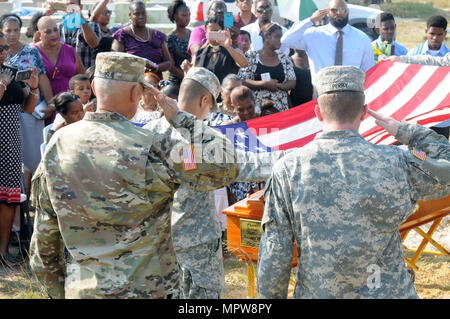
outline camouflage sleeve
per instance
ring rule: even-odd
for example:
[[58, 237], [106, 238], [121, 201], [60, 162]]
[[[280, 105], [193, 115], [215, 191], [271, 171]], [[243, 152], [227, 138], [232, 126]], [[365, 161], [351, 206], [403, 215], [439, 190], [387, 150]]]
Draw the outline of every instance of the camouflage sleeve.
[[291, 201], [286, 190], [288, 180], [285, 175], [279, 175], [274, 172], [267, 182], [264, 197], [264, 212], [262, 220], [262, 235], [259, 248], [257, 271], [257, 282], [259, 298], [287, 298], [289, 280], [290, 278], [294, 238], [290, 218], [290, 205]]
[[422, 200], [430, 200], [444, 197], [450, 194], [450, 143], [445, 137], [423, 126], [412, 124], [402, 123], [396, 137], [402, 143], [408, 145], [410, 151], [402, 151], [404, 157], [404, 161], [408, 174], [409, 183], [411, 192], [411, 198], [413, 201]]
[[406, 56], [400, 56], [400, 62], [414, 64], [428, 65], [439, 66], [450, 66], [450, 53], [448, 53], [443, 57], [436, 57], [428, 55]]
[[45, 287], [50, 298], [65, 298], [64, 288], [65, 280], [65, 266], [63, 250], [64, 246], [59, 230], [57, 217], [50, 202], [45, 177], [41, 169], [42, 163], [33, 178], [31, 190], [32, 202], [36, 209], [33, 234], [31, 239], [30, 250], [30, 267], [36, 275], [39, 280]]
[[286, 151], [279, 151], [260, 153], [247, 152], [236, 150], [237, 156], [237, 160], [240, 167], [240, 171], [238, 177], [236, 178], [236, 182], [254, 182], [263, 181], [267, 180], [270, 176], [272, 172], [272, 168], [274, 163], [280, 158], [286, 154]]
[[178, 111], [170, 120], [171, 125], [180, 133], [181, 138], [162, 136], [156, 136], [152, 148], [155, 152], [156, 151], [167, 167], [171, 182], [178, 184], [182, 184], [200, 191], [207, 191], [217, 189], [230, 184], [235, 180], [239, 172], [239, 168], [236, 162], [236, 156], [233, 145], [223, 134], [209, 127], [192, 115], [182, 111]]

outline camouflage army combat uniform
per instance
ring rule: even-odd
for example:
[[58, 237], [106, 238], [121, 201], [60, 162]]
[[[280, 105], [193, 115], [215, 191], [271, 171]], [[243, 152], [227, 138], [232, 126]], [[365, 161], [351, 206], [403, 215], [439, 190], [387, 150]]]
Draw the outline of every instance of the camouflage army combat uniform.
[[[202, 192], [187, 187], [181, 186], [175, 194], [172, 212], [172, 232], [176, 256], [182, 270], [181, 289], [179, 297], [191, 299], [219, 298], [225, 291], [223, 260], [221, 240], [221, 228], [215, 205], [214, 192]], [[237, 151], [240, 173], [236, 180], [241, 182], [252, 181], [265, 181], [270, 176], [273, 163], [286, 153], [282, 151], [256, 154], [248, 152]]]
[[[410, 151], [394, 146], [375, 145], [367, 141], [355, 130], [365, 113], [362, 97], [364, 90], [364, 72], [353, 66], [331, 66], [318, 71], [316, 85], [319, 97], [319, 108], [315, 111], [327, 126], [311, 143], [285, 156], [274, 165], [272, 176], [266, 184], [264, 211], [262, 221], [263, 231], [259, 250], [257, 274], [259, 295], [263, 298], [286, 298], [289, 281], [294, 239], [297, 244], [298, 260], [294, 298], [418, 298], [404, 262], [402, 245], [398, 228], [413, 212], [418, 200], [429, 200], [444, 197], [450, 193], [450, 145], [446, 138], [422, 126], [385, 120], [380, 122], [396, 128], [396, 137], [398, 141], [410, 147]], [[336, 103], [320, 97], [326, 93], [348, 92], [342, 95], [335, 95]], [[342, 116], [340, 120], [322, 115], [334, 110]], [[345, 105], [352, 96], [357, 104]], [[354, 117], [346, 122], [344, 116]]]
[[319, 135], [312, 143], [286, 156], [274, 165], [273, 173], [266, 186], [264, 213], [262, 223], [264, 230], [260, 244], [258, 268], [258, 291], [261, 298], [285, 298], [287, 294], [294, 239], [296, 240], [299, 254], [294, 298], [418, 298], [405, 266], [398, 226], [414, 211], [416, 200], [429, 200], [446, 196], [450, 193], [450, 149], [448, 141], [443, 137], [426, 128], [416, 125], [402, 123], [396, 137], [401, 143], [417, 148], [426, 153], [424, 161], [413, 156], [412, 151], [402, 150], [395, 146], [380, 146], [369, 143], [353, 130], [326, 132]]
[[[47, 146], [45, 154], [33, 178], [32, 185], [33, 203], [37, 209], [31, 247], [30, 266], [46, 287], [50, 297], [58, 298], [163, 298], [177, 290], [179, 282], [179, 269], [174, 254], [170, 228], [170, 209], [175, 191], [181, 183], [203, 191], [222, 187], [233, 181], [238, 175], [234, 155], [230, 153], [231, 161], [219, 163], [214, 162], [210, 153], [195, 153], [197, 164], [195, 169], [186, 170], [185, 163], [173, 160], [173, 154], [179, 154], [181, 147], [200, 141], [201, 146], [216, 145], [218, 150], [225, 152], [233, 148], [228, 140], [187, 113], [179, 110], [171, 119], [170, 123], [174, 129], [181, 129], [191, 133], [191, 139], [170, 139], [157, 131], [151, 131], [136, 127], [122, 115], [110, 112], [86, 114], [83, 120], [61, 129], [56, 132]], [[71, 256], [68, 264], [64, 266], [63, 249], [65, 244]], [[144, 62], [141, 71], [143, 76]], [[194, 122], [197, 129], [194, 133]]]
[[[175, 252], [182, 271], [180, 292], [175, 297], [190, 299], [213, 299], [220, 298], [220, 294], [225, 291], [223, 260], [221, 240], [222, 232], [215, 205], [214, 192], [199, 191], [182, 185], [175, 193], [172, 211], [172, 233]], [[286, 153], [282, 151], [256, 154], [249, 152], [237, 151], [237, 165], [240, 169], [237, 181], [264, 181], [270, 176], [273, 163]], [[165, 136], [170, 136], [174, 139], [181, 139], [179, 133], [169, 124], [165, 117], [144, 126], [144, 128], [159, 132]]]

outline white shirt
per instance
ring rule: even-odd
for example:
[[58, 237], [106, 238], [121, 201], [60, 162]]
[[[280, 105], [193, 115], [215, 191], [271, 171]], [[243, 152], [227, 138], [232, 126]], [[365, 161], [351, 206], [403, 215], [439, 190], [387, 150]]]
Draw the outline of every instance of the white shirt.
[[[241, 30], [244, 30], [250, 33], [251, 39], [251, 44], [249, 50], [252, 51], [258, 51], [262, 49], [263, 47], [263, 39], [261, 35], [260, 36], [261, 30], [259, 25], [258, 20], [253, 23], [247, 25], [241, 28]], [[283, 53], [289, 56], [289, 48], [283, 48], [283, 47], [278, 50], [275, 51]], [[285, 27], [281, 26], [280, 27], [282, 28], [282, 32], [283, 34], [288, 31]]]
[[[302, 21], [296, 22], [283, 36], [281, 40], [282, 44], [282, 48], [292, 48], [300, 50], [305, 50], [308, 56], [309, 64], [311, 72], [312, 82], [314, 85], [316, 73], [323, 68], [334, 65], [335, 61], [336, 42], [338, 29], [329, 23], [323, 26], [313, 27], [313, 23], [309, 18]], [[343, 58], [342, 65], [350, 65], [358, 67], [364, 72], [371, 68], [374, 64], [374, 54], [371, 42], [368, 36], [361, 31], [347, 24], [341, 31], [343, 31]]]

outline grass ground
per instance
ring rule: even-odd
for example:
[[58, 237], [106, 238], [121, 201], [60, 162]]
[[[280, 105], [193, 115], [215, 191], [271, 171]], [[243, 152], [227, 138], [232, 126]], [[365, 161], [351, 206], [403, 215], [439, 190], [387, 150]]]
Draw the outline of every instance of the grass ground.
[[[450, 256], [445, 256], [425, 255], [425, 253], [417, 263], [419, 269], [416, 273], [415, 288], [420, 298], [425, 299], [450, 299]], [[0, 266], [0, 299], [42, 299], [47, 298], [43, 287], [32, 273], [27, 263], [22, 267], [14, 270], [6, 269]], [[246, 264], [239, 262], [238, 258], [233, 255], [229, 252], [225, 250], [224, 262], [226, 289], [226, 293], [221, 297], [225, 299], [246, 299], [249, 293], [247, 282], [247, 269]], [[292, 284], [289, 286], [288, 297], [292, 299], [293, 288]], [[293, 269], [291, 278], [293, 283], [295, 279], [295, 273]], [[412, 252], [405, 252], [408, 257], [412, 256]]]
[[[419, 270], [415, 272], [416, 277], [414, 285], [418, 295], [422, 299], [450, 299], [450, 256], [446, 256], [426, 255], [424, 254], [417, 263]], [[238, 261], [237, 257], [227, 253], [224, 262], [226, 287], [227, 291], [223, 296], [224, 299], [247, 298], [248, 294], [247, 277], [247, 270], [246, 265]], [[292, 285], [295, 281], [295, 272], [293, 269], [291, 277], [291, 283], [288, 292], [288, 298], [292, 298], [292, 295], [294, 286]], [[405, 252], [406, 256], [411, 257], [412, 252]]]
[[[413, 1], [393, 0], [392, 3], [382, 3], [381, 8], [385, 11], [392, 12], [396, 18], [397, 28], [397, 41], [410, 49], [416, 46], [425, 40], [425, 31], [426, 19], [430, 16], [436, 14], [443, 14], [450, 22], [450, 0], [417, 0]], [[423, 255], [418, 263], [419, 269], [416, 273], [415, 287], [420, 297], [425, 299], [436, 298], [443, 298], [450, 299], [450, 256]], [[26, 264], [23, 268], [12, 271], [0, 267], [0, 299], [9, 298], [25, 299], [46, 298], [43, 288], [31, 272]], [[224, 262], [227, 291], [223, 298], [246, 298], [248, 294], [247, 285], [247, 272], [245, 264], [239, 262], [237, 258], [226, 252]], [[362, 4], [361, 0], [349, 0], [350, 3]], [[448, 37], [445, 45], [450, 46]], [[292, 296], [292, 287], [290, 287], [290, 296]], [[407, 255], [412, 254], [407, 251]]]

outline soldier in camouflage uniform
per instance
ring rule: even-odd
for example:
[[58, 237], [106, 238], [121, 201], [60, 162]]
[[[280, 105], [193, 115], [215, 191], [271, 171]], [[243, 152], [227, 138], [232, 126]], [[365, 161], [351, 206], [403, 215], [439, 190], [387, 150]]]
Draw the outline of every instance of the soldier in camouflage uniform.
[[[285, 156], [274, 165], [273, 172], [266, 185], [264, 213], [262, 220], [263, 231], [259, 251], [257, 275], [259, 296], [263, 298], [286, 298], [291, 270], [293, 244], [295, 239], [298, 249], [298, 262], [294, 298], [418, 298], [404, 262], [399, 226], [414, 211], [417, 200], [428, 200], [445, 197], [450, 193], [450, 145], [445, 138], [422, 126], [399, 122], [366, 109], [363, 91], [364, 73], [355, 67], [347, 66], [334, 66], [322, 70], [318, 73], [317, 87], [319, 96], [316, 114], [323, 123], [323, 131], [310, 144]], [[363, 139], [358, 130], [361, 121], [368, 111], [376, 120], [376, 124], [382, 126], [402, 143], [408, 145], [410, 150], [403, 150], [395, 146], [374, 145]]]
[[[206, 126], [191, 115], [178, 109], [175, 101], [165, 97], [154, 88], [149, 87], [164, 110], [166, 118], [172, 127], [183, 132], [183, 138], [166, 136], [161, 132], [137, 128], [128, 120], [135, 114], [139, 99], [145, 87], [150, 85], [143, 80], [145, 64], [143, 59], [124, 53], [111, 52], [98, 54], [93, 88], [97, 96], [97, 113], [86, 113], [83, 120], [57, 131], [48, 145], [32, 182], [33, 205], [37, 208], [31, 246], [30, 266], [45, 286], [51, 298], [164, 298], [178, 290], [179, 270], [173, 248], [170, 227], [170, 209], [175, 191], [181, 183], [203, 191], [219, 188], [232, 182], [238, 174], [233, 146], [223, 135]], [[227, 161], [214, 162], [213, 153], [197, 151], [199, 147], [212, 147], [219, 153], [227, 152]], [[215, 102], [212, 95], [207, 91], [202, 94], [202, 107], [209, 111]], [[64, 264], [63, 249], [66, 245], [70, 256], [68, 263]], [[185, 152], [189, 154], [181, 160], [175, 156]], [[195, 162], [190, 161], [190, 154], [195, 158]]]
[[[222, 233], [215, 206], [214, 193], [201, 191], [182, 185], [175, 194], [172, 211], [172, 233], [175, 252], [182, 271], [180, 291], [175, 297], [190, 299], [196, 298], [201, 299], [220, 298], [220, 294], [225, 291], [224, 275], [221, 238]], [[196, 116], [199, 120], [203, 120], [206, 116], [200, 107], [194, 106], [201, 101], [194, 96], [199, 84], [210, 91], [213, 96], [218, 97], [220, 90], [220, 83], [216, 76], [205, 68], [192, 67], [184, 78], [180, 88], [179, 101], [179, 107]], [[285, 152], [256, 153], [237, 151], [237, 164], [240, 169], [239, 175], [236, 180], [241, 181], [260, 181], [265, 180], [270, 176], [272, 165]], [[153, 131], [157, 131], [166, 136], [170, 136], [174, 139], [180, 139], [179, 133], [164, 118], [148, 123], [144, 128]]]

